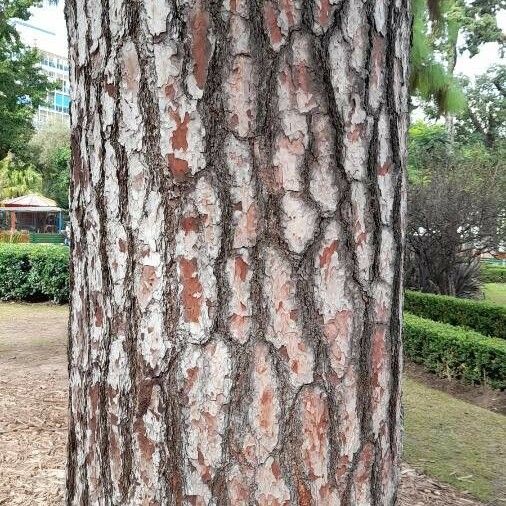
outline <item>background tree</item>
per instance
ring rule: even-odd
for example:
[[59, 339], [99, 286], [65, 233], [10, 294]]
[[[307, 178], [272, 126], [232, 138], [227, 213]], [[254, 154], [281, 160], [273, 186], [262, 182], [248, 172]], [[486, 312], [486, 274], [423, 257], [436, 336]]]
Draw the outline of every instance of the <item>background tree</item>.
[[2, 127], [0, 131], [0, 159], [4, 158], [10, 150], [21, 157], [25, 147], [33, 132], [32, 120], [35, 109], [46, 100], [47, 92], [51, 86], [47, 78], [38, 67], [40, 59], [36, 50], [27, 48], [21, 41], [12, 20], [16, 18], [25, 20], [29, 18], [29, 8], [38, 3], [28, 0], [3, 0], [0, 9], [0, 123]]
[[494, 251], [506, 243], [506, 158], [504, 149], [489, 150], [481, 143], [472, 139], [463, 144], [457, 143], [450, 156], [447, 147], [449, 141], [446, 129], [442, 125], [430, 126], [418, 122], [410, 130], [410, 157], [409, 169], [411, 184], [409, 188], [406, 284], [410, 287], [430, 292], [462, 296], [477, 296], [480, 289], [478, 257], [481, 253]]
[[42, 177], [42, 190], [43, 194], [57, 201], [58, 205], [67, 210], [69, 205], [68, 199], [70, 172], [69, 168], [70, 160], [70, 132], [68, 126], [58, 122], [56, 123], [51, 123], [35, 133], [29, 143], [27, 151], [27, 155]]
[[506, 65], [497, 65], [488, 69], [486, 73], [477, 77], [474, 82], [462, 77], [461, 82], [467, 98], [467, 106], [457, 118], [456, 123], [456, 134], [459, 141], [463, 143], [472, 140], [483, 143], [488, 149], [493, 149], [499, 141], [504, 142], [506, 135]]
[[2, 160], [0, 160], [0, 201], [30, 193], [39, 193], [42, 188], [42, 178], [40, 173], [31, 165], [23, 162], [16, 158], [10, 153]]
[[70, 44], [72, 96], [72, 293], [69, 352], [70, 402], [67, 504], [394, 504], [399, 474], [402, 267], [410, 26], [410, 2], [387, 0], [356, 2], [245, 0], [167, 2], [163, 0], [113, 2], [70, 0], [65, 4]]

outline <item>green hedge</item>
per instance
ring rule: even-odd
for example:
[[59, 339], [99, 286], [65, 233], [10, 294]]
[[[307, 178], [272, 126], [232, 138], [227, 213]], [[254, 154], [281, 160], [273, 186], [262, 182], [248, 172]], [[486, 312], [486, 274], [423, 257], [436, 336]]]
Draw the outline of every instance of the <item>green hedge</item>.
[[454, 325], [470, 328], [485, 335], [506, 339], [506, 307], [501, 305], [483, 301], [479, 301], [411, 291], [405, 291], [405, 310], [425, 318]]
[[428, 370], [443, 376], [462, 380], [475, 384], [482, 383], [497, 389], [506, 389], [506, 341], [502, 339], [487, 337], [474, 331], [452, 326], [448, 324], [436, 322], [404, 312], [404, 350], [405, 356], [414, 362], [424, 365]]
[[489, 264], [482, 264], [481, 269], [481, 280], [485, 283], [506, 283], [506, 266], [495, 265]]
[[25, 301], [46, 300], [63, 303], [68, 301], [69, 293], [69, 250], [66, 246], [22, 244], [0, 244], [0, 300], [21, 300]]

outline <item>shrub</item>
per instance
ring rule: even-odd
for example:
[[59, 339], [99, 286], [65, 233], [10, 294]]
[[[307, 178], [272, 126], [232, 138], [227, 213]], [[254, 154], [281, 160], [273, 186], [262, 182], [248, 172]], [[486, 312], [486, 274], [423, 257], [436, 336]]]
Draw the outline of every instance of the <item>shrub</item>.
[[405, 309], [409, 312], [433, 320], [473, 329], [485, 335], [506, 339], [506, 307], [489, 302], [472, 300], [418, 292], [406, 291], [405, 296]]
[[506, 266], [495, 265], [491, 265], [483, 264], [481, 267], [481, 278], [482, 282], [487, 283], [506, 283]]
[[404, 313], [404, 350], [405, 356], [414, 362], [424, 365], [428, 370], [443, 376], [458, 379], [475, 384], [480, 383], [485, 384], [497, 389], [506, 389], [506, 341], [496, 338], [487, 337], [474, 331], [452, 326], [448, 324], [436, 322], [407, 313]]
[[59, 303], [67, 302], [69, 294], [69, 249], [63, 246], [23, 244], [0, 244], [0, 300], [23, 300], [27, 301], [42, 300], [49, 300]]

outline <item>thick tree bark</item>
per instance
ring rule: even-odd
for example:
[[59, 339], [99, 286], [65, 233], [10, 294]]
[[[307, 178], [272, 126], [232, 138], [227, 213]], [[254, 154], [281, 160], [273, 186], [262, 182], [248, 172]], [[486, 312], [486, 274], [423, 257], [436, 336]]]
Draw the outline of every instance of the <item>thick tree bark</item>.
[[217, 0], [66, 0], [72, 68], [72, 303], [69, 350], [70, 398], [67, 504], [366, 505], [395, 503], [400, 451], [401, 298], [410, 16], [408, 0]]

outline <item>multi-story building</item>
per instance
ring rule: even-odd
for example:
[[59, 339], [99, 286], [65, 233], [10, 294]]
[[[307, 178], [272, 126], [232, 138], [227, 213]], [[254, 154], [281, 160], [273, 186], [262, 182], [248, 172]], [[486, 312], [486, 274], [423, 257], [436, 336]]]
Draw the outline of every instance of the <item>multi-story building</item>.
[[53, 82], [57, 83], [58, 87], [49, 93], [46, 105], [39, 106], [35, 119], [35, 124], [38, 128], [51, 121], [57, 121], [69, 123], [70, 88], [68, 72], [69, 70], [67, 58], [48, 52], [40, 50], [42, 57], [41, 66], [43, 70]]
[[34, 10], [34, 15], [27, 21], [16, 20], [16, 28], [20, 34], [23, 41], [26, 45], [37, 48], [41, 55], [41, 68], [58, 87], [49, 93], [45, 105], [40, 106], [34, 118], [35, 127], [39, 128], [50, 122], [56, 121], [68, 124], [70, 119], [69, 115], [70, 97], [69, 70], [65, 32], [65, 27], [62, 9], [62, 5], [54, 6], [46, 2], [43, 7]]

